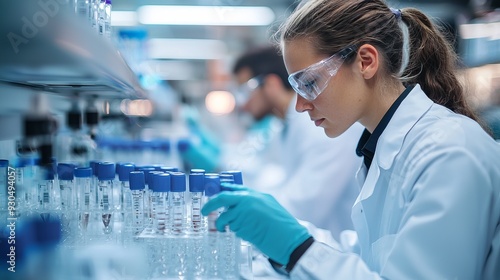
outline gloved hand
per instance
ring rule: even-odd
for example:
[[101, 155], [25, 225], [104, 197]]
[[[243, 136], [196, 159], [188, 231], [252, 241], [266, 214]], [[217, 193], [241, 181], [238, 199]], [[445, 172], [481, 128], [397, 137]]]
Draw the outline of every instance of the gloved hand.
[[311, 236], [305, 227], [299, 224], [297, 220], [280, 205], [271, 195], [258, 192], [238, 185], [230, 184], [223, 184], [222, 186], [224, 191], [210, 199], [202, 209], [202, 214], [206, 216], [211, 212], [223, 207], [225, 209], [216, 221], [216, 226], [219, 231], [224, 231], [225, 226], [229, 225], [230, 229], [239, 237], [251, 243], [263, 253], [273, 260], [283, 265], [287, 265], [289, 261], [290, 256], [295, 249]]

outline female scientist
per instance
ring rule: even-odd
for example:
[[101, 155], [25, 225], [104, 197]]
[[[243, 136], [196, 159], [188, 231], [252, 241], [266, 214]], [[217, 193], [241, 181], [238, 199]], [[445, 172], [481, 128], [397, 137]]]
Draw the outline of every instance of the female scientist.
[[298, 94], [296, 110], [308, 113], [315, 125], [322, 127], [329, 137], [337, 137], [355, 122], [359, 122], [367, 128], [358, 145], [358, 153], [363, 156], [364, 163], [357, 175], [362, 189], [352, 209], [355, 232], [343, 232], [339, 246], [329, 246], [318, 241], [270, 196], [241, 187], [232, 186], [207, 203], [202, 211], [205, 215], [220, 207], [226, 208], [217, 221], [217, 228], [222, 231], [227, 224], [240, 237], [252, 243], [274, 262], [282, 265], [293, 279], [500, 279], [500, 146], [481, 128], [465, 101], [464, 92], [455, 74], [456, 56], [442, 35], [425, 15], [414, 9], [392, 10], [381, 0], [310, 0], [301, 5], [280, 28], [281, 42], [290, 82]]

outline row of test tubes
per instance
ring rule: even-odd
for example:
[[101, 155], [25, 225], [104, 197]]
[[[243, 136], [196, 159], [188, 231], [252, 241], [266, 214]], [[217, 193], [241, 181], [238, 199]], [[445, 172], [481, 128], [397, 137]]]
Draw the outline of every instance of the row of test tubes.
[[67, 249], [78, 250], [94, 244], [111, 242], [126, 247], [143, 247], [149, 257], [149, 278], [163, 279], [185, 277], [196, 279], [239, 279], [242, 266], [251, 267], [251, 262], [241, 260], [241, 242], [231, 231], [219, 232], [215, 229], [215, 221], [219, 214], [217, 210], [206, 217], [201, 216], [201, 209], [204, 203], [221, 190], [220, 186], [222, 182], [242, 184], [242, 174], [238, 171], [230, 171], [218, 173], [207, 173], [200, 169], [191, 169], [189, 173], [180, 172], [177, 168], [154, 165], [137, 166], [131, 163], [91, 162], [89, 167], [78, 167], [69, 163], [61, 163], [42, 168], [36, 165], [23, 164], [16, 167], [16, 180], [18, 188], [19, 217], [34, 216], [46, 221], [58, 219], [61, 223], [62, 238], [61, 245]]

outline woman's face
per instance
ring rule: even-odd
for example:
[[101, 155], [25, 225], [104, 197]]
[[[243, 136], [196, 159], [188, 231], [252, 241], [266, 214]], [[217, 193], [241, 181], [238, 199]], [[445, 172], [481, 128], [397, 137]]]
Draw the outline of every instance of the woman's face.
[[[307, 112], [315, 125], [323, 128], [327, 136], [333, 138], [339, 136], [349, 128], [352, 124], [361, 119], [366, 107], [369, 102], [362, 77], [356, 73], [356, 62], [349, 64], [343, 63], [336, 75], [330, 78], [328, 85], [313, 101], [309, 101], [298, 95], [296, 109], [299, 112]], [[283, 46], [284, 60], [288, 73], [292, 73], [306, 68], [328, 57], [317, 53], [310, 42], [305, 39], [296, 39], [296, 40], [285, 42]]]

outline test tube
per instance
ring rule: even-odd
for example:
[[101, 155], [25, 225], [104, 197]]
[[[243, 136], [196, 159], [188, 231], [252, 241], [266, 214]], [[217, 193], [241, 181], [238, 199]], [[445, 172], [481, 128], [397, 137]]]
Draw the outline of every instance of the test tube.
[[177, 172], [179, 171], [177, 167], [163, 166], [161, 168], [160, 166], [160, 171], [167, 172]]
[[151, 233], [155, 233], [154, 223], [156, 212], [155, 205], [156, 207], [156, 201], [155, 203], [156, 198], [155, 194], [156, 188], [155, 182], [153, 180], [153, 175], [158, 174], [163, 174], [163, 172], [154, 170], [150, 170], [145, 173], [146, 184], [148, 187], [148, 189], [146, 193], [146, 202], [148, 206], [148, 210], [146, 213], [146, 217], [147, 217], [146, 221], [145, 230]]
[[145, 186], [145, 179], [143, 171], [132, 171], [129, 175], [130, 190], [132, 194], [133, 208], [133, 213], [132, 222], [134, 230], [134, 234], [139, 234], [144, 228], [144, 200], [143, 198]]
[[72, 228], [71, 224], [73, 220], [73, 212], [76, 206], [74, 191], [74, 173], [75, 165], [66, 163], [59, 163], [57, 166], [57, 170], [59, 186], [60, 196], [60, 207], [61, 211], [60, 214], [61, 224], [63, 236], [63, 243], [68, 241], [72, 236]]
[[186, 208], [185, 199], [184, 195], [186, 191], [186, 182], [185, 173], [181, 172], [171, 172], [171, 183], [172, 205], [172, 216], [173, 214], [172, 222], [172, 234], [180, 234], [184, 232], [185, 223], [186, 219]]
[[102, 162], [98, 164], [98, 204], [98, 209], [102, 216], [102, 221], [104, 226], [103, 231], [106, 234], [110, 234], [112, 230], [113, 197], [113, 181], [115, 177], [115, 164], [110, 162]]
[[135, 166], [133, 164], [128, 163], [124, 164], [117, 165], [118, 175], [119, 180], [121, 185], [121, 191], [120, 202], [122, 213], [131, 212], [132, 210], [132, 202], [130, 186], [129, 179], [130, 172], [134, 171], [135, 170]]
[[[220, 271], [219, 264], [220, 253], [219, 252], [219, 243], [218, 239], [219, 235], [215, 223], [219, 215], [219, 211], [217, 210], [210, 213], [207, 218], [208, 222], [207, 250], [206, 261], [206, 273], [208, 278], [212, 278], [223, 279]], [[205, 203], [209, 198], [221, 191], [220, 184], [220, 178], [218, 174], [208, 173], [205, 174], [204, 183], [205, 196], [204, 197]]]
[[57, 168], [59, 185], [60, 186], [61, 204], [61, 209], [65, 212], [75, 210], [76, 206], [76, 202], [75, 200], [76, 196], [74, 193], [74, 173], [75, 165], [67, 163], [59, 163]]
[[78, 219], [80, 228], [85, 240], [88, 226], [90, 218], [90, 214], [92, 209], [93, 208], [91, 204], [94, 200], [91, 200], [91, 185], [92, 169], [88, 167], [81, 167], [75, 169], [74, 173], [75, 179], [75, 188], [77, 195], [77, 208], [79, 212]]
[[[208, 201], [212, 195], [218, 194], [221, 190], [220, 183], [220, 178], [218, 174], [208, 173], [206, 173], [204, 179], [204, 185], [205, 197]], [[208, 231], [211, 232], [217, 232], [216, 225], [215, 227], [215, 222], [219, 215], [219, 211], [212, 211], [208, 216]]]
[[153, 196], [155, 197], [154, 202], [155, 215], [154, 218], [154, 227], [156, 231], [156, 234], [163, 235], [168, 232], [169, 218], [169, 207], [170, 209], [169, 200], [169, 193], [171, 189], [171, 175], [167, 173], [155, 173], [152, 178], [153, 182], [154, 188]]
[[143, 201], [144, 208], [144, 212], [145, 216], [149, 219], [150, 215], [150, 210], [151, 210], [149, 190], [150, 188], [148, 179], [149, 175], [149, 171], [155, 171], [154, 167], [148, 166], [136, 166], [135, 170], [138, 171], [143, 171], [145, 179], [145, 187], [143, 190], [143, 195], [144, 203]]
[[[220, 234], [224, 242], [220, 243], [219, 254], [220, 267], [221, 273], [224, 279], [239, 279], [239, 258], [240, 248], [241, 244], [239, 239], [235, 236], [234, 232], [231, 232], [229, 226], [226, 225], [225, 232], [221, 233]], [[234, 184], [235, 182], [233, 174], [227, 173], [220, 173], [220, 182]]]
[[96, 208], [98, 204], [98, 196], [97, 191], [98, 183], [97, 185], [98, 178], [97, 180], [98, 167], [99, 161], [93, 161], [95, 160], [91, 161], [90, 160], [89, 164], [92, 170], [91, 187], [90, 192], [91, 190], [91, 198], [95, 201], [92, 203]]
[[16, 205], [17, 203], [16, 211], [18, 215], [22, 212], [28, 210], [30, 202], [29, 196], [30, 194], [30, 189], [31, 185], [30, 178], [30, 172], [31, 166], [29, 166], [28, 158], [18, 158], [15, 162], [15, 166], [16, 170], [15, 174], [16, 196]]
[[58, 208], [57, 203], [57, 195], [58, 193], [54, 187], [55, 170], [55, 163], [45, 165], [40, 168], [40, 179], [38, 182], [38, 197], [40, 214], [42, 221], [49, 221], [50, 217], [50, 212], [55, 210]]
[[196, 233], [204, 231], [204, 224], [202, 223], [201, 208], [202, 200], [204, 189], [204, 179], [205, 175], [202, 173], [191, 173], [189, 176], [189, 187], [191, 198], [191, 231]]

